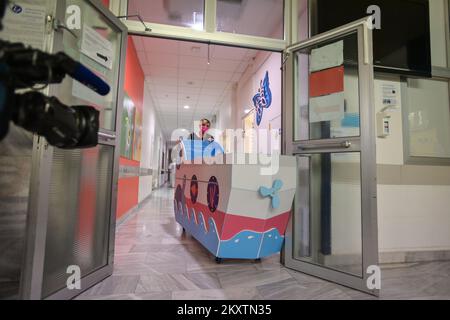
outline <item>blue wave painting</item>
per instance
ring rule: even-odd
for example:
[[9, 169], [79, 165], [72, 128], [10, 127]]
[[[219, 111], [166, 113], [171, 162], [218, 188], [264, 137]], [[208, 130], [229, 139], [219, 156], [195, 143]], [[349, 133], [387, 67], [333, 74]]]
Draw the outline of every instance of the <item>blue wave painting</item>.
[[262, 237], [262, 233], [258, 233], [250, 231], [242, 231], [235, 236], [231, 239], [226, 241], [221, 241], [218, 255], [220, 258], [241, 259], [255, 259], [259, 258], [258, 254], [261, 243]]
[[187, 214], [187, 208], [180, 201], [177, 206], [175, 201], [175, 209], [176, 221], [185, 228], [185, 230], [189, 233], [215, 256], [219, 258], [230, 259], [255, 259], [264, 258], [280, 252], [284, 241], [284, 237], [280, 235], [277, 229], [273, 229], [263, 233], [251, 231], [243, 231], [239, 233], [230, 240], [221, 241], [217, 229], [217, 227], [213, 219], [209, 219], [209, 232], [205, 226], [205, 220], [202, 213], [198, 213], [198, 225], [195, 220], [193, 211]]
[[261, 249], [259, 255], [262, 258], [267, 257], [280, 252], [282, 248], [284, 241], [284, 236], [281, 236], [278, 230], [279, 229], [273, 229], [265, 233], [262, 242]]
[[176, 215], [176, 221], [185, 228], [186, 231], [190, 234], [198, 241], [209, 251], [216, 256], [219, 243], [219, 238], [216, 225], [213, 219], [209, 219], [209, 230], [208, 233], [205, 224], [206, 223], [203, 214], [199, 213], [197, 216], [198, 224], [196, 222], [193, 213], [189, 215], [185, 214], [186, 209], [182, 209], [183, 207], [181, 203], [179, 203], [178, 209], [179, 210], [175, 209]]

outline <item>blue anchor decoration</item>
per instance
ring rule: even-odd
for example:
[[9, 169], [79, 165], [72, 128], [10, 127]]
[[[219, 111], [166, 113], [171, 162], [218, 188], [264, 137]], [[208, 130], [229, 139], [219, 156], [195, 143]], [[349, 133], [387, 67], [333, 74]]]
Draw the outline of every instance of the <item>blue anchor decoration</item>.
[[265, 198], [267, 197], [271, 197], [271, 202], [273, 210], [274, 209], [278, 209], [280, 205], [280, 198], [278, 194], [280, 190], [281, 190], [283, 186], [283, 182], [280, 180], [274, 180], [272, 188], [262, 187], [259, 188], [259, 192], [261, 196]]

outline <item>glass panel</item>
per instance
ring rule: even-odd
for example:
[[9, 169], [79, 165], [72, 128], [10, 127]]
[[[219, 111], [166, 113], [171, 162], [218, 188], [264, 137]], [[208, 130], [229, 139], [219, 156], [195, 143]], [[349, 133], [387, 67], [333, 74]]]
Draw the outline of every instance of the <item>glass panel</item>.
[[[128, 0], [128, 15], [135, 15], [139, 14], [144, 21], [154, 23], [170, 25], [190, 28], [198, 30], [204, 30], [204, 0], [154, 0], [150, 1], [134, 0]], [[137, 20], [139, 19], [136, 17], [131, 17], [128, 19]]]
[[83, 277], [106, 265], [108, 261], [108, 250], [110, 218], [110, 212], [114, 148], [109, 146], [98, 146], [97, 148], [82, 150], [70, 151], [54, 149], [53, 168], [49, 196], [49, 208], [42, 295], [46, 297], [66, 287], [66, 282], [68, 278], [67, 269], [71, 265], [79, 266]]
[[[95, 9], [85, 1], [81, 0], [67, 0], [67, 6], [76, 5], [80, 7], [82, 13], [81, 18], [81, 24], [82, 28], [71, 30], [76, 36], [64, 30], [63, 37], [63, 46], [64, 52], [93, 71], [100, 77], [109, 84], [111, 91], [107, 96], [101, 96], [69, 77], [68, 76], [58, 88], [59, 92], [58, 97], [62, 102], [68, 105], [88, 105], [95, 106], [100, 112], [100, 128], [115, 131], [115, 119], [117, 100], [117, 92], [119, 76], [119, 61], [121, 45], [121, 36], [106, 19]], [[104, 47], [101, 52], [112, 57], [108, 57], [103, 61], [93, 59], [93, 52], [97, 52], [98, 46]]]
[[217, 0], [217, 31], [256, 36], [280, 39], [284, 39], [284, 29], [283, 25], [284, 19], [284, 0], [255, 0], [239, 1]]
[[295, 213], [294, 240], [294, 259], [300, 260], [362, 277], [363, 270], [362, 261], [362, 231], [360, 153], [352, 153], [318, 154], [298, 157], [298, 187]]
[[308, 8], [309, 0], [298, 0], [298, 28], [297, 33], [298, 31], [298, 37], [297, 41], [301, 41], [305, 40], [309, 38], [309, 15]]
[[359, 81], [358, 60], [358, 47], [357, 34], [355, 33], [344, 38], [296, 52], [297, 73], [296, 84], [295, 129], [295, 140], [311, 140], [347, 137], [358, 137], [360, 133]]
[[26, 225], [28, 213], [28, 208], [32, 162], [33, 135], [11, 124], [9, 133], [4, 140], [0, 141], [0, 300], [7, 299], [18, 299], [21, 274], [23, 266], [22, 261], [24, 254], [24, 247], [26, 235]]
[[450, 158], [450, 114], [449, 85], [448, 81], [409, 79], [407, 93], [408, 96], [406, 105], [409, 123], [409, 134], [410, 156], [425, 157]]

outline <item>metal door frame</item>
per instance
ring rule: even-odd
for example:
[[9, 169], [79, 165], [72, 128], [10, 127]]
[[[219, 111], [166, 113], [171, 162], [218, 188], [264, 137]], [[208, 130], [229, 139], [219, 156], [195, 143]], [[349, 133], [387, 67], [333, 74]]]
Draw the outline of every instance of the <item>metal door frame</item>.
[[[48, 200], [52, 170], [53, 148], [42, 138], [35, 136], [34, 141], [32, 160], [32, 173], [30, 185], [30, 194], [27, 223], [26, 242], [19, 295], [20, 299], [36, 300], [45, 299], [54, 300], [71, 299], [111, 275], [113, 271], [116, 219], [117, 199], [119, 172], [121, 120], [121, 116], [123, 106], [125, 66], [128, 32], [127, 27], [108, 10], [100, 0], [84, 0], [107, 19], [116, 30], [121, 34], [120, 47], [119, 87], [117, 91], [117, 97], [115, 131], [101, 129], [99, 133], [99, 145], [105, 145], [114, 147], [114, 152], [111, 195], [109, 231], [108, 264], [81, 278], [81, 290], [71, 290], [64, 288], [47, 297], [42, 297], [42, 288], [47, 234]], [[51, 23], [48, 19], [47, 23], [49, 43], [47, 49], [51, 52], [56, 52], [61, 49], [62, 41], [62, 33], [54, 31], [51, 27]], [[47, 14], [56, 17], [65, 16], [66, 6], [66, 1], [55, 0], [56, 6], [55, 11]], [[52, 86], [51, 85], [48, 94], [52, 95]]]
[[[370, 266], [378, 266], [378, 242], [377, 209], [376, 151], [376, 138], [374, 116], [374, 80], [373, 57], [372, 30], [369, 26], [368, 18], [365, 18], [357, 21], [318, 35], [288, 47], [285, 52], [287, 59], [284, 77], [285, 90], [284, 94], [285, 108], [283, 114], [283, 129], [284, 154], [293, 155], [303, 153], [298, 150], [300, 146], [317, 146], [318, 141], [295, 141], [294, 132], [295, 128], [293, 115], [296, 102], [296, 65], [295, 52], [320, 43], [343, 37], [356, 31], [358, 40], [359, 99], [361, 120], [360, 125], [360, 138], [342, 138], [360, 146], [361, 158], [361, 176], [362, 248], [363, 276], [359, 277], [306, 262], [294, 259], [293, 250], [295, 209], [287, 230], [283, 257], [283, 261], [286, 267], [377, 296], [379, 295], [379, 289], [370, 290], [367, 285], [371, 273], [367, 273]], [[323, 144], [321, 149], [315, 149], [314, 153], [321, 153], [336, 152], [336, 150], [327, 146], [329, 142], [334, 142], [339, 139], [320, 140]]]

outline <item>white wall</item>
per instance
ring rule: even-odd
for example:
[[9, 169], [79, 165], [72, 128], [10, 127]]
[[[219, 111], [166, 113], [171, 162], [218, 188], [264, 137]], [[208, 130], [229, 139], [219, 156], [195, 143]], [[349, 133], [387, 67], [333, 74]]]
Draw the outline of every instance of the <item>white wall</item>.
[[161, 187], [164, 182], [164, 178], [161, 174], [162, 166], [162, 153], [164, 148], [167, 159], [166, 142], [161, 126], [159, 122], [156, 123], [154, 139], [153, 145], [154, 149], [152, 167], [154, 173], [153, 180], [153, 188], [157, 188]]
[[[153, 103], [149, 91], [144, 84], [144, 98], [143, 113], [142, 136], [142, 150], [140, 167], [143, 169], [152, 169], [153, 165], [152, 165], [153, 141], [156, 120], [155, 115]], [[146, 198], [151, 194], [152, 190], [152, 175], [148, 176], [141, 176], [139, 180], [139, 202], [143, 201]]]
[[[378, 184], [378, 204], [379, 246], [380, 252], [398, 252], [450, 250], [450, 167], [416, 166], [404, 166], [403, 141], [403, 126], [401, 112], [405, 102], [400, 99], [398, 107], [389, 113], [391, 117], [391, 135], [386, 139], [377, 138], [377, 164], [382, 165], [391, 165], [391, 172], [378, 172], [382, 175], [398, 175], [398, 180], [405, 182], [398, 184]], [[434, 66], [446, 67], [447, 54], [445, 45], [444, 0], [431, 0], [430, 5], [431, 34], [432, 52], [432, 62]], [[382, 108], [381, 99], [381, 82], [387, 79], [382, 79], [375, 82], [376, 99], [375, 103], [377, 112]], [[427, 106], [431, 109], [438, 104], [442, 102], [438, 96], [428, 95]], [[431, 177], [427, 183], [418, 183], [406, 181], [412, 177], [418, 178], [415, 180], [427, 180], [426, 177], [419, 179], [423, 172], [429, 176], [436, 176], [435, 180]], [[391, 83], [400, 88], [400, 83], [398, 79], [392, 79]], [[445, 183], [433, 183], [438, 178], [442, 180], [449, 180]], [[390, 167], [380, 166], [386, 170]], [[422, 95], [427, 95], [426, 91]]]
[[[281, 129], [282, 122], [281, 113], [282, 93], [281, 54], [269, 52], [260, 51], [246, 70], [233, 91], [234, 97], [232, 97], [232, 120], [234, 124], [233, 128], [239, 129], [243, 129], [243, 119], [246, 115], [245, 110], [250, 110], [254, 108], [253, 103], [253, 98], [257, 92], [260, 86], [260, 82], [264, 80], [265, 75], [268, 70], [269, 74], [270, 86], [272, 94], [272, 104], [270, 108], [264, 110], [262, 121], [259, 127], [256, 126], [256, 119], [255, 124], [256, 129]], [[271, 148], [263, 139], [259, 139], [259, 151], [266, 154]], [[281, 149], [281, 137], [275, 136], [273, 140], [279, 144], [278, 149]]]
[[213, 128], [220, 130], [224, 132], [228, 129], [234, 129], [235, 127], [233, 115], [233, 91], [233, 89], [230, 94], [230, 96], [221, 106], [218, 111], [217, 115], [217, 121], [214, 125], [213, 123]]
[[144, 89], [143, 123], [142, 130], [142, 145], [141, 168], [148, 170], [153, 170], [153, 175], [141, 176], [139, 180], [139, 203], [149, 196], [154, 188], [160, 187], [160, 177], [162, 148], [165, 148], [165, 140], [155, 110], [154, 102], [151, 93], [145, 84]]
[[402, 252], [450, 250], [450, 186], [416, 185], [378, 185], [378, 192], [379, 250], [381, 253], [388, 252]]
[[[381, 180], [378, 186], [378, 212], [379, 234], [379, 246], [380, 252], [401, 252], [431, 250], [450, 250], [450, 167], [420, 166], [404, 166], [402, 108], [405, 102], [400, 100], [398, 107], [388, 113], [391, 117], [391, 135], [387, 138], [377, 138], [377, 162], [379, 166], [378, 170]], [[437, 182], [433, 185], [433, 178], [427, 179], [420, 178], [424, 169], [427, 175], [443, 175], [448, 177], [447, 186]], [[378, 79], [375, 83], [376, 110], [380, 111], [382, 107], [380, 91], [381, 83], [386, 82]], [[430, 98], [428, 105], [431, 109], [439, 100], [439, 96], [434, 99]], [[395, 176], [394, 181], [383, 184], [388, 175]], [[431, 180], [420, 184], [408, 181], [414, 176], [416, 181]], [[400, 89], [400, 83], [396, 81], [387, 81], [394, 84]]]

